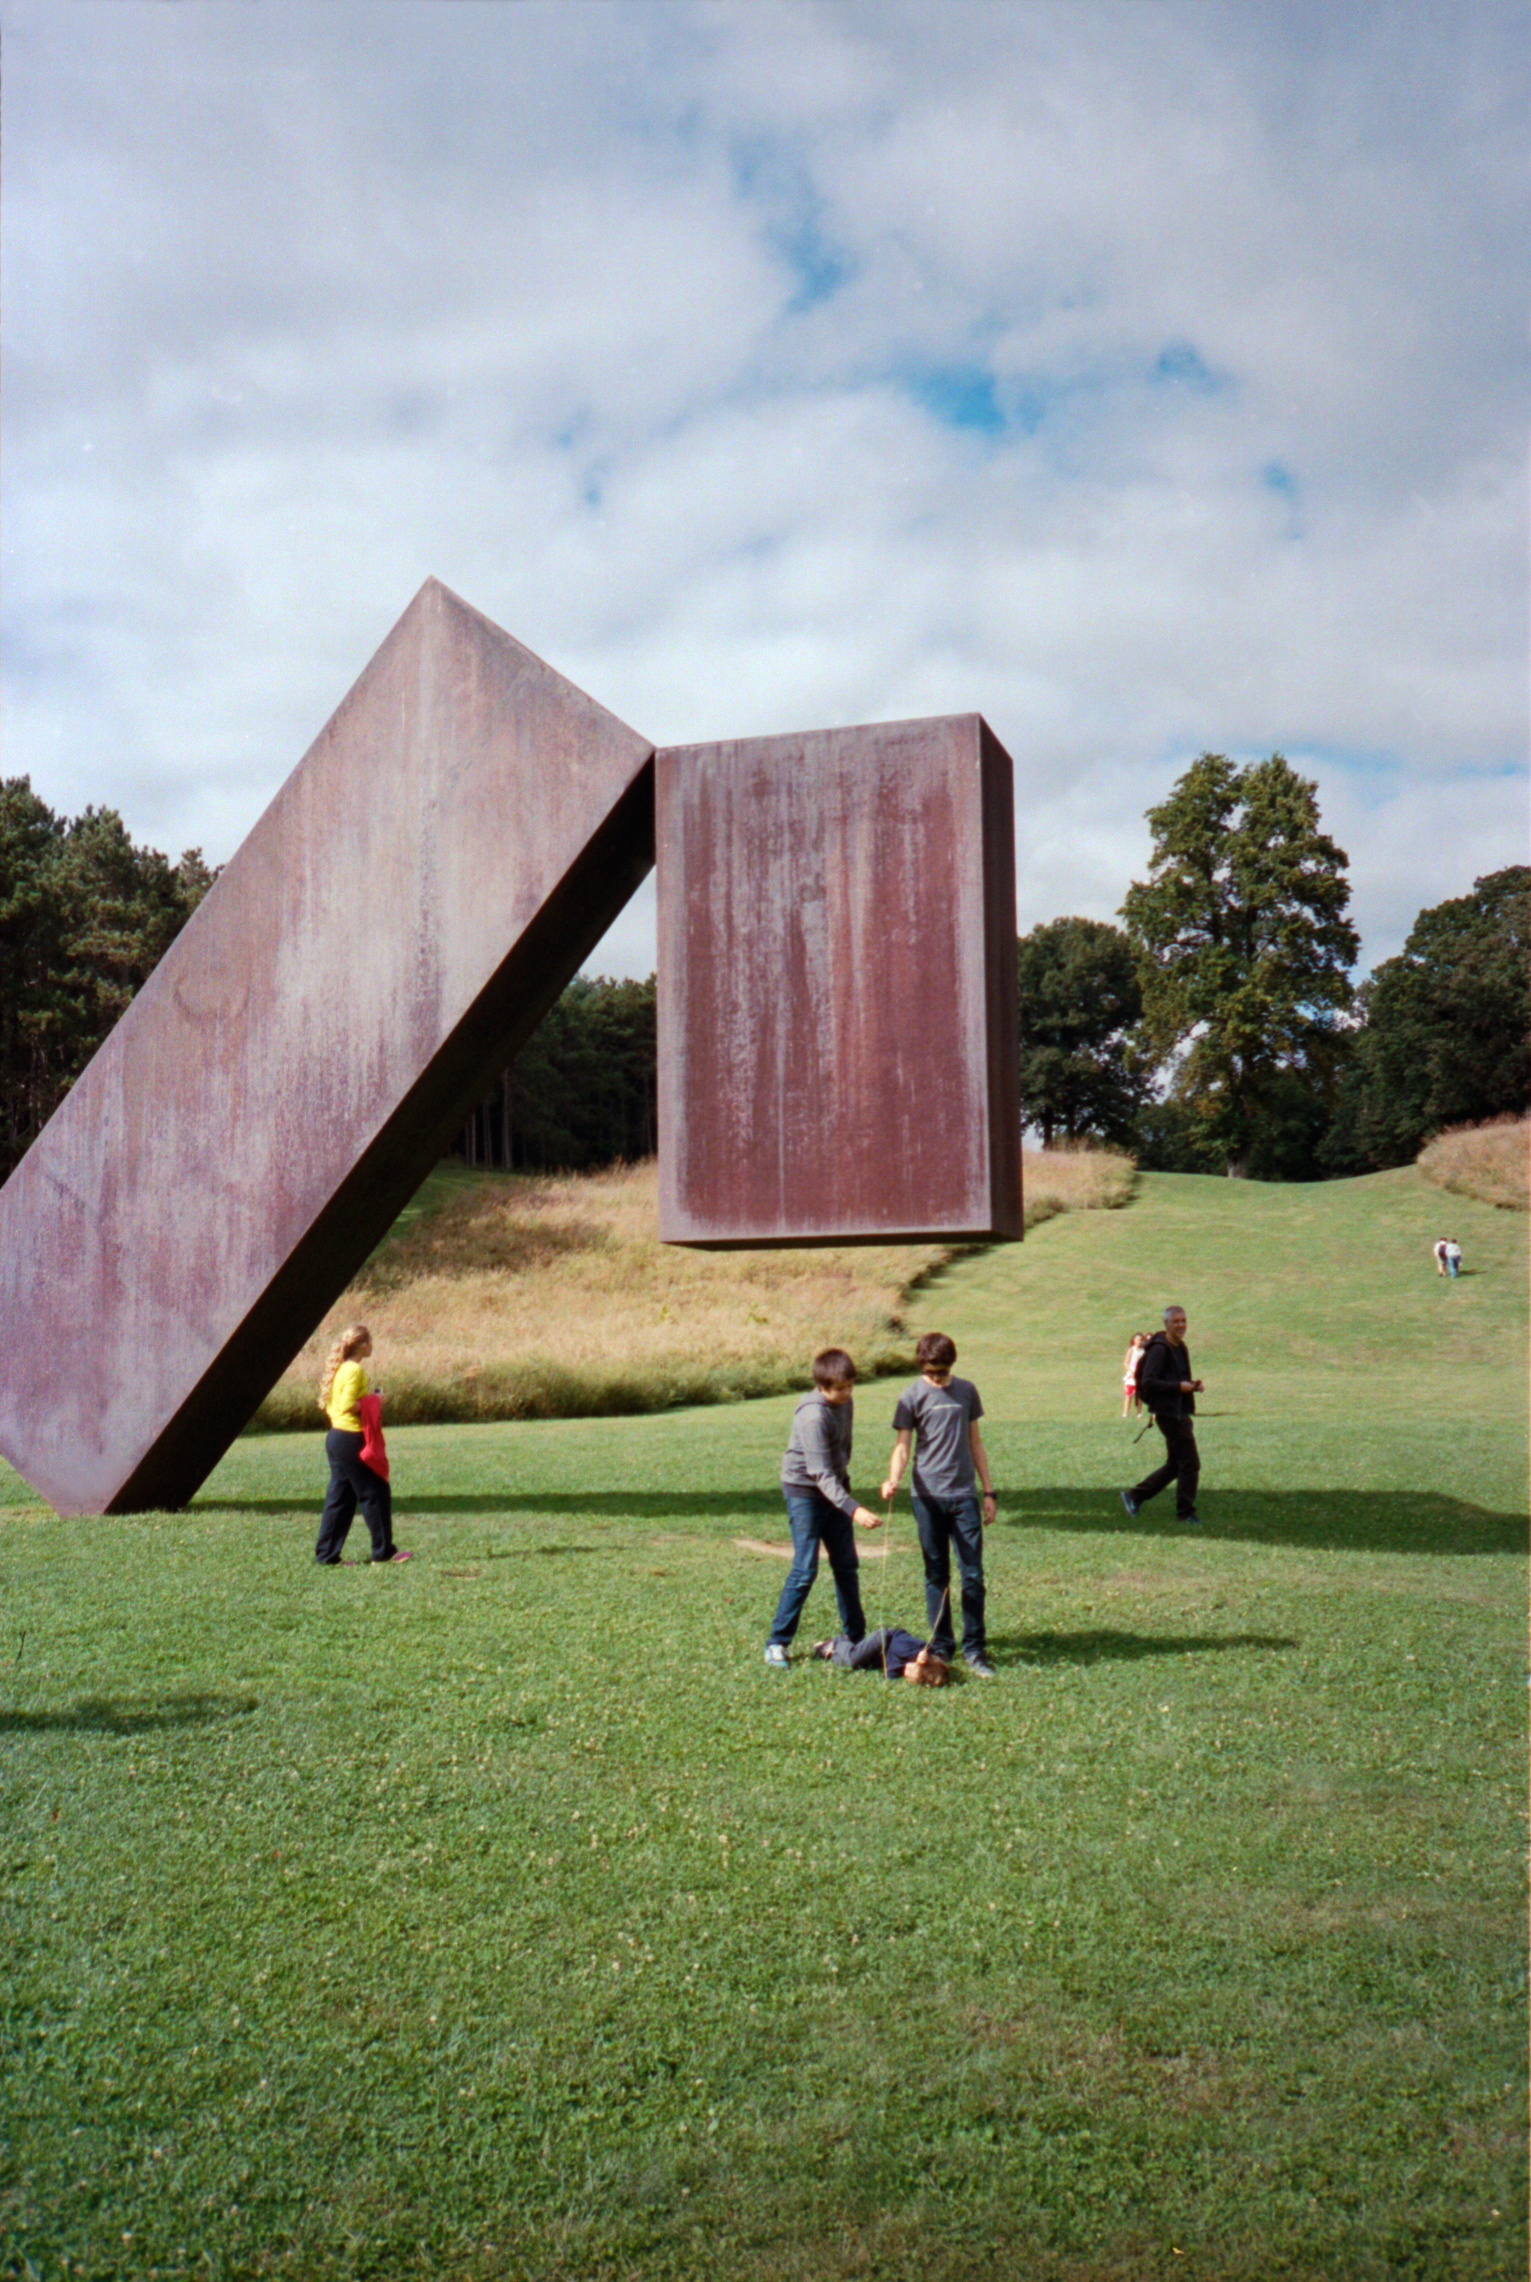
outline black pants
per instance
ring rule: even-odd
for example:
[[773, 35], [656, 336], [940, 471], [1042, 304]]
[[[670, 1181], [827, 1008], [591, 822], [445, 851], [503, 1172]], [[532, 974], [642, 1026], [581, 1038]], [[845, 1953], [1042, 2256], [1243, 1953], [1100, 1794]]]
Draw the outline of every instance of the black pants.
[[314, 1560], [323, 1565], [337, 1563], [359, 1503], [366, 1519], [371, 1540], [371, 1560], [384, 1562], [393, 1556], [391, 1485], [362, 1461], [363, 1434], [331, 1427], [326, 1436], [326, 1451], [331, 1471]]
[[981, 1506], [975, 1493], [940, 1499], [911, 1489], [911, 1499], [924, 1562], [927, 1618], [932, 1630], [929, 1643], [932, 1652], [949, 1662], [954, 1652], [954, 1621], [951, 1603], [951, 1552], [955, 1549], [960, 1580], [964, 1657], [970, 1662], [987, 1656]]
[[1166, 1441], [1166, 1462], [1134, 1487], [1131, 1495], [1139, 1507], [1173, 1481], [1176, 1485], [1176, 1510], [1178, 1519], [1187, 1519], [1195, 1512], [1199, 1473], [1199, 1456], [1191, 1418], [1156, 1414], [1155, 1421]]

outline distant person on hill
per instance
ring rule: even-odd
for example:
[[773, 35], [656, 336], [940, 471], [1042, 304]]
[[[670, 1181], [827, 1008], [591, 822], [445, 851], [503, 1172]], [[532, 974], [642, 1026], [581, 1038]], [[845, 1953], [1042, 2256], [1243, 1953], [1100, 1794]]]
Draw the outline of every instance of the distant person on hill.
[[[331, 1348], [320, 1380], [318, 1403], [330, 1422], [325, 1444], [331, 1475], [314, 1556], [318, 1565], [337, 1565], [359, 1503], [368, 1523], [372, 1562], [403, 1561], [411, 1557], [393, 1544], [391, 1491], [381, 1440], [381, 1389], [370, 1393], [363, 1363], [372, 1354], [373, 1338], [365, 1325], [348, 1326]], [[371, 1428], [373, 1457], [382, 1461], [382, 1472], [364, 1458]]]
[[[912, 1500], [924, 1563], [932, 1653], [949, 1661], [955, 1645], [951, 1600], [951, 1555], [955, 1546], [960, 1577], [964, 1659], [974, 1676], [990, 1680], [996, 1675], [987, 1654], [982, 1530], [996, 1509], [988, 1457], [977, 1426], [984, 1409], [975, 1385], [952, 1374], [958, 1350], [947, 1335], [935, 1331], [921, 1336], [915, 1354], [922, 1375], [901, 1394], [894, 1413], [895, 1442], [882, 1492], [885, 1503], [894, 1497], [913, 1450]], [[982, 1505], [977, 1494], [975, 1473], [983, 1479]]]
[[1143, 1406], [1137, 1387], [1137, 1371], [1139, 1360], [1149, 1344], [1149, 1334], [1140, 1332], [1133, 1335], [1123, 1362], [1123, 1388], [1122, 1417], [1126, 1418], [1135, 1410], [1140, 1413]]
[[1196, 1394], [1203, 1391], [1203, 1382], [1194, 1377], [1186, 1341], [1187, 1318], [1183, 1308], [1174, 1305], [1164, 1310], [1164, 1329], [1150, 1339], [1138, 1378], [1139, 1390], [1167, 1444], [1165, 1463], [1131, 1489], [1121, 1491], [1121, 1500], [1130, 1516], [1172, 1482], [1176, 1483], [1176, 1518], [1193, 1525], [1199, 1522], [1196, 1502], [1199, 1479], [1199, 1455], [1192, 1426]]
[[1436, 1264], [1438, 1276], [1447, 1276], [1447, 1262], [1448, 1240], [1443, 1238], [1437, 1240], [1432, 1249], [1433, 1254]]
[[821, 1544], [829, 1556], [844, 1632], [853, 1643], [863, 1640], [867, 1629], [861, 1597], [853, 1525], [876, 1529], [881, 1517], [857, 1502], [849, 1490], [855, 1364], [843, 1350], [829, 1347], [815, 1356], [812, 1367], [814, 1387], [798, 1401], [780, 1475], [794, 1548], [792, 1564], [781, 1593], [764, 1661], [778, 1671], [790, 1665], [788, 1652], [817, 1573]]
[[1460, 1245], [1453, 1239], [1445, 1239], [1444, 1247], [1446, 1266], [1450, 1278], [1455, 1279], [1460, 1273], [1463, 1255]]
[[899, 1626], [885, 1626], [854, 1643], [845, 1635], [815, 1644], [811, 1655], [850, 1670], [878, 1670], [890, 1678], [901, 1677], [912, 1684], [935, 1686], [946, 1685], [950, 1677], [950, 1662], [936, 1655], [930, 1647]]

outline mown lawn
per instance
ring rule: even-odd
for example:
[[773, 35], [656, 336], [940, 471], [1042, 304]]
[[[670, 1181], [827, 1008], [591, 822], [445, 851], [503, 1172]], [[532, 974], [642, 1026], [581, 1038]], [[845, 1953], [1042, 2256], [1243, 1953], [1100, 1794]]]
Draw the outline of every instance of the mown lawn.
[[[1065, 1216], [1016, 1247], [957, 1262], [919, 1301], [984, 1390], [1002, 1500], [989, 1563], [997, 1682], [930, 1694], [805, 1664], [779, 1678], [759, 1658], [784, 1559], [775, 1473], [789, 1401], [637, 1419], [417, 1429], [391, 1437], [407, 1567], [316, 1572], [309, 1559], [323, 1472], [318, 1437], [246, 1438], [187, 1515], [62, 1524], [0, 1475], [6, 1925], [0, 2268], [12, 2275], [683, 2277], [1357, 2278], [1525, 2274], [1525, 1218], [1450, 1201], [1470, 1274], [1441, 1284], [1427, 1255], [1441, 1196], [1411, 1173], [1304, 1190], [1159, 1177], [1128, 1212]], [[1203, 1532], [1177, 1530], [1166, 1500], [1130, 1523], [1115, 1493], [1147, 1460], [1115, 1413], [1126, 1332], [1182, 1300], [1205, 1398]], [[906, 1507], [866, 1582], [873, 1616], [918, 1620], [918, 1569]], [[858, 1485], [881, 1473], [893, 1387], [858, 1398]], [[821, 1584], [803, 1638], [833, 1623]]]

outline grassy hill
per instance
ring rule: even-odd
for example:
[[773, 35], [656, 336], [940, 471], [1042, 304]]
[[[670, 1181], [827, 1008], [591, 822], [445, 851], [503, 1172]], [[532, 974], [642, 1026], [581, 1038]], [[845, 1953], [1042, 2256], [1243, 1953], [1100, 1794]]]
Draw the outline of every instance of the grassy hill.
[[[309, 1560], [323, 1475], [313, 1437], [246, 1437], [186, 1515], [60, 1524], [0, 1474], [5, 1740], [0, 2273], [556, 2282], [987, 2281], [1500, 2282], [1525, 2275], [1525, 1216], [1450, 1202], [1469, 1273], [1452, 1286], [1432, 1272], [1441, 1196], [1412, 1171], [1308, 1190], [1150, 1177], [1128, 1211], [1071, 1215], [941, 1271], [911, 1319], [949, 1329], [985, 1395], [1002, 1499], [988, 1554], [995, 1683], [920, 1692], [807, 1663], [776, 1677], [759, 1660], [785, 1557], [775, 1474], [792, 1398], [650, 1416], [412, 1428], [389, 1436], [408, 1567], [317, 1572]], [[1187, 1305], [1204, 1409], [1204, 1528], [1122, 1511], [1115, 1490], [1144, 1464], [1116, 1410], [1125, 1335], [1173, 1298]], [[919, 1568], [905, 1507], [863, 1560], [872, 1615], [918, 1621]], [[881, 1472], [894, 1388], [857, 1394], [857, 1486]], [[833, 1623], [822, 1582], [803, 1637]]]
[[[394, 1424], [631, 1414], [778, 1392], [797, 1386], [807, 1358], [827, 1344], [848, 1347], [864, 1370], [910, 1368], [905, 1296], [954, 1251], [941, 1243], [706, 1252], [659, 1243], [657, 1164], [652, 1160], [590, 1174], [542, 1176], [438, 1169], [260, 1407], [259, 1427], [316, 1428], [315, 1390], [323, 1356], [341, 1326], [364, 1318], [372, 1330]], [[1026, 1151], [1026, 1225], [1036, 1226], [1061, 1211], [1120, 1207], [1133, 1192], [1132, 1160], [1111, 1152]]]

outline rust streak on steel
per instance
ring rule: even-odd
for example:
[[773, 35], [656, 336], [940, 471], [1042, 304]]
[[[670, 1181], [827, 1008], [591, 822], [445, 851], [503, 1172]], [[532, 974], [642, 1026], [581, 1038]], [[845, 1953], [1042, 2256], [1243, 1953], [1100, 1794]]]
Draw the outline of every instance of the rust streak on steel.
[[652, 746], [434, 580], [418, 595], [0, 1194], [0, 1449], [61, 1513], [177, 1507], [192, 1495], [443, 1151], [452, 1134], [593, 948], [652, 865]]
[[1013, 764], [979, 715], [969, 715], [665, 749], [656, 754], [660, 1051], [661, 1237], [670, 1242], [717, 1246], [1020, 1236], [1022, 1212], [1017, 1054]]

